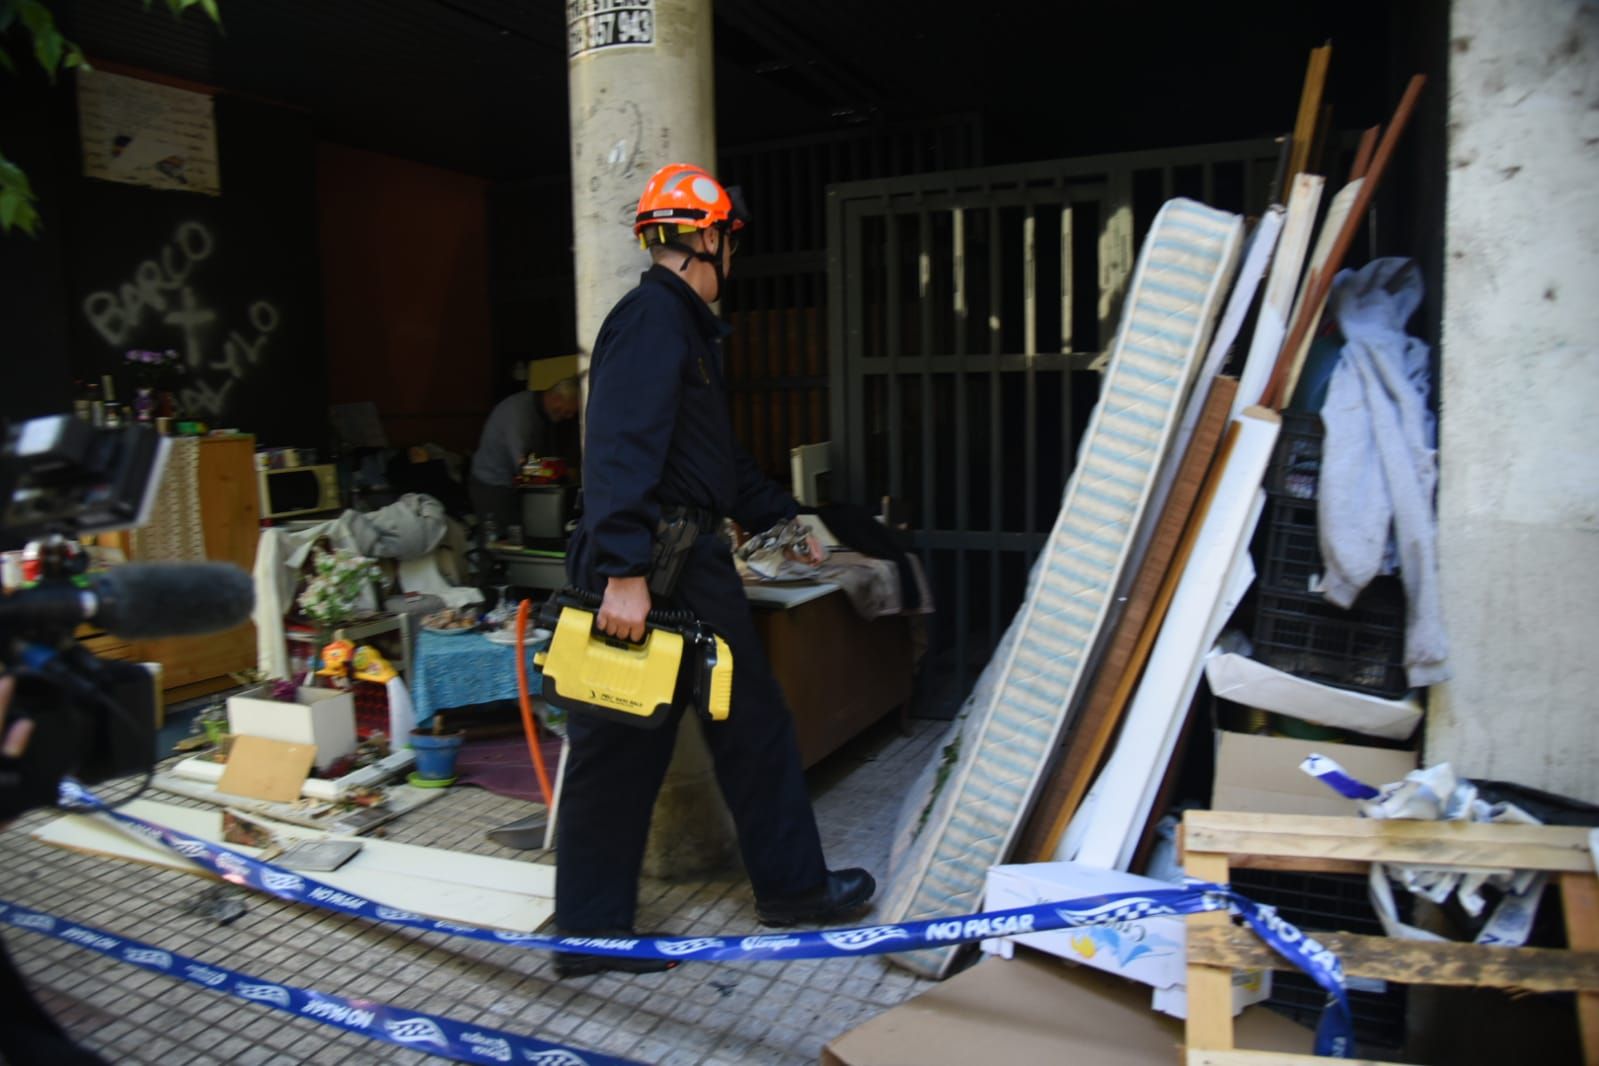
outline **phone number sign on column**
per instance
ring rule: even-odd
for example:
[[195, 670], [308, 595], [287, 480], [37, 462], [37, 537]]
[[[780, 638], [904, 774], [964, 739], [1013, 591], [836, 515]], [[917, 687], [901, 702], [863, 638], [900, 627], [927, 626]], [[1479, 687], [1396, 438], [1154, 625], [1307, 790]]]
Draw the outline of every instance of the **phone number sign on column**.
[[568, 56], [574, 58], [610, 47], [631, 46], [649, 46], [654, 44], [654, 0], [567, 0]]

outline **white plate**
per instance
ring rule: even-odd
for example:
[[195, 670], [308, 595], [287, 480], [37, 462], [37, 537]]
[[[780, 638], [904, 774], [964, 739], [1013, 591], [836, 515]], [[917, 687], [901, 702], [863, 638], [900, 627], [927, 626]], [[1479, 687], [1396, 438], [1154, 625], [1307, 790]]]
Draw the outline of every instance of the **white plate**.
[[[501, 629], [491, 631], [485, 634], [486, 638], [493, 643], [514, 646], [516, 642], [514, 629]], [[532, 629], [526, 633], [523, 644], [535, 644], [548, 641], [552, 634], [548, 629]]]

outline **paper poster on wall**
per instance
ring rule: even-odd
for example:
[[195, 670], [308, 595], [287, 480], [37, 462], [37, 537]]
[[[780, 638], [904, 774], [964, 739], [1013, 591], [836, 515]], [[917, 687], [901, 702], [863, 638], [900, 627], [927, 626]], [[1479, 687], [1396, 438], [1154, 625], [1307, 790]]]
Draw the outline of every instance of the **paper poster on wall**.
[[654, 0], [566, 0], [569, 60], [607, 48], [625, 46], [652, 46], [654, 42]]
[[85, 176], [160, 189], [221, 195], [213, 104], [211, 96], [101, 71], [81, 72], [77, 78], [80, 127]]

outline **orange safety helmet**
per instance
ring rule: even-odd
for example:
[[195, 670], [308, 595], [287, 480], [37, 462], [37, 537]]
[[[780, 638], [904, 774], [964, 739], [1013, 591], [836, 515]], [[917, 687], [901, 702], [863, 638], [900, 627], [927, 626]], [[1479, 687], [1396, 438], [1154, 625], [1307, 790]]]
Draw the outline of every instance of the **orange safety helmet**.
[[737, 189], [726, 189], [704, 169], [689, 164], [673, 163], [662, 167], [649, 178], [639, 201], [633, 232], [638, 236], [641, 246], [647, 246], [653, 240], [657, 243], [673, 243], [677, 235], [714, 227], [728, 231], [742, 228], [747, 220]]

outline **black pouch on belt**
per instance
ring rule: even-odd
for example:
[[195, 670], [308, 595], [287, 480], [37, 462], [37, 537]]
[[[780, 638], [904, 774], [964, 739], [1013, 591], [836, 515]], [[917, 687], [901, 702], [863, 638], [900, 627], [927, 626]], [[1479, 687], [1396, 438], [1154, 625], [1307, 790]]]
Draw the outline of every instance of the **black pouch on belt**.
[[647, 584], [652, 597], [670, 597], [674, 591], [689, 554], [707, 516], [700, 509], [681, 507], [666, 507], [657, 526]]

